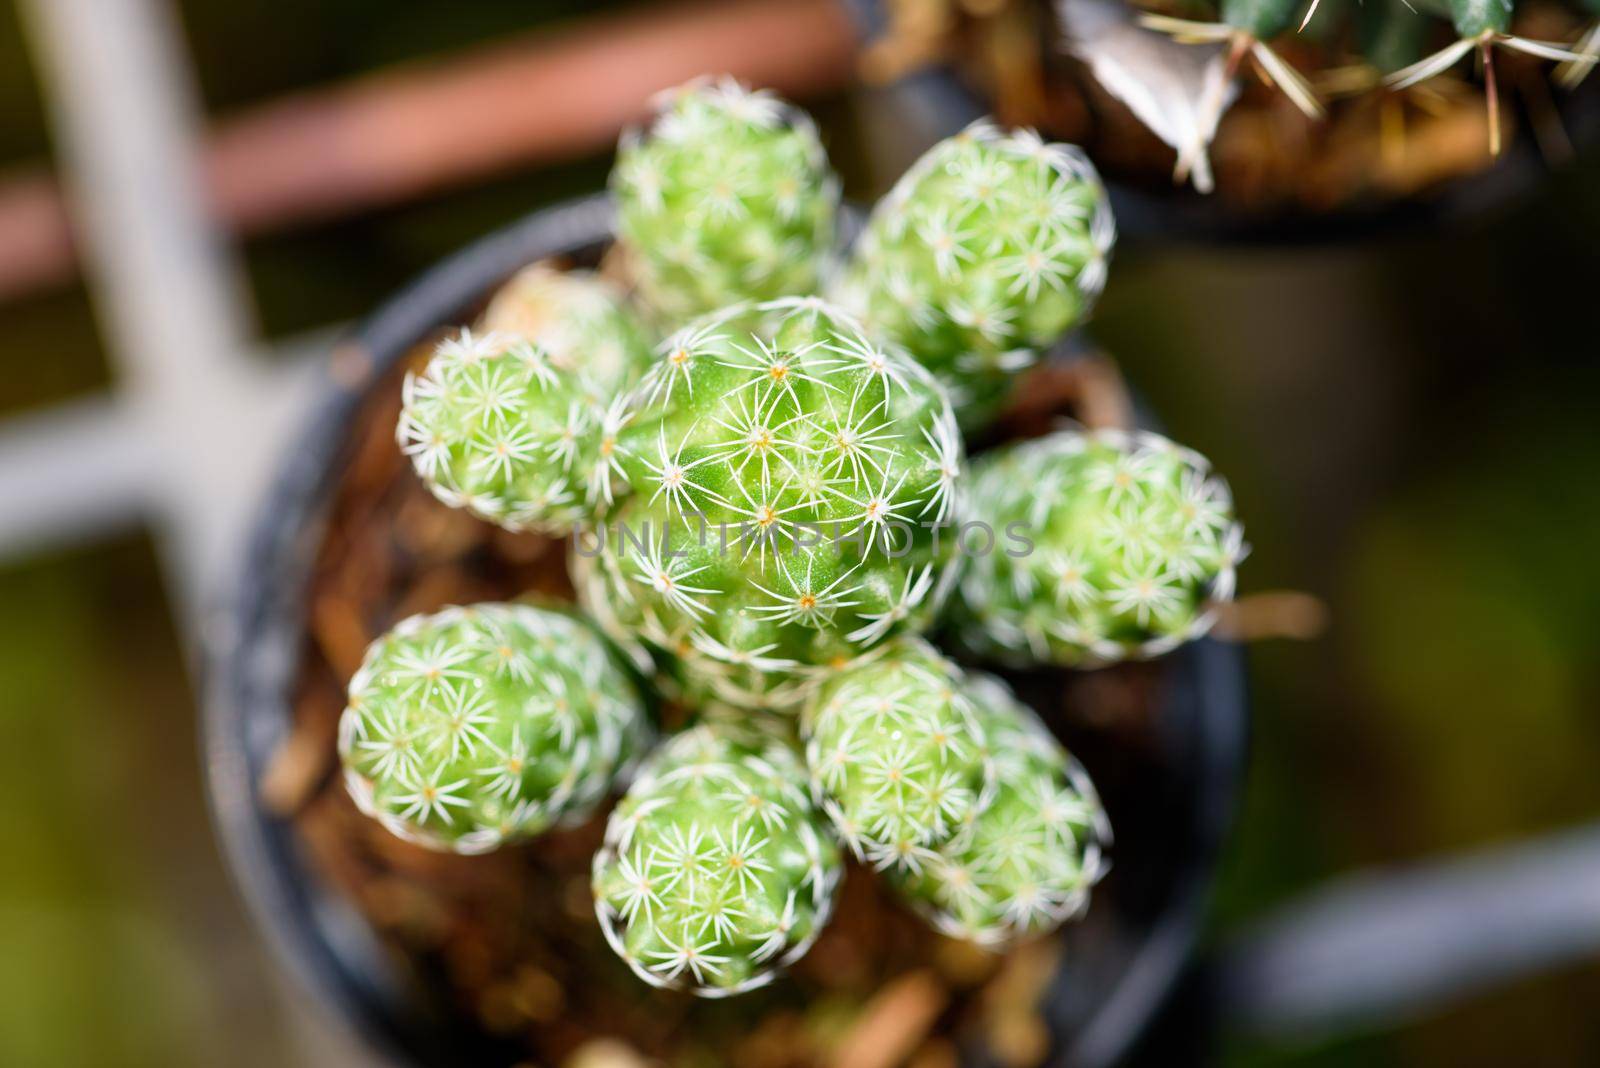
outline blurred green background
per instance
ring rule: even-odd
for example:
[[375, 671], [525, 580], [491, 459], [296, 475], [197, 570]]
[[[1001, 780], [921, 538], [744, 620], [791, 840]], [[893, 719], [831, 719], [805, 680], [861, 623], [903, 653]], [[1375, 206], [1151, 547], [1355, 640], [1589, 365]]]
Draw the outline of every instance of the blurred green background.
[[[1218, 933], [1345, 870], [1483, 846], [1592, 819], [1600, 812], [1600, 491], [1600, 358], [1593, 302], [1600, 270], [1600, 160], [1591, 155], [1522, 205], [1446, 230], [1358, 244], [1267, 250], [1125, 247], [1093, 330], [1162, 414], [1174, 436], [1207, 452], [1231, 479], [1255, 550], [1242, 587], [1308, 589], [1331, 605], [1333, 625], [1321, 640], [1252, 650], [1256, 746], [1242, 819], [1215, 908]], [[195, 695], [148, 531], [134, 530], [0, 564], [0, 1066], [282, 1065], [312, 1058], [286, 1020], [280, 986], [229, 888], [210, 834], [195, 748]], [[597, 5], [466, 0], [180, 0], [205, 106], [218, 115], [283, 93], [569, 17]], [[256, 311], [269, 339], [352, 319], [445, 252], [543, 203], [601, 185], [607, 159], [499, 178], [401, 207], [249, 241], [244, 249]], [[1225, 1060], [1241, 1066], [1600, 1064], [1600, 962], [1486, 994], [1430, 1021], [1301, 1050], [1230, 1041]], [[0, 417], [107, 388], [107, 361], [88, 295], [79, 285], [0, 306]], [[48, 163], [51, 141], [16, 10], [0, 5], [0, 166]], [[858, 196], [876, 192], [850, 160], [872, 111], [847, 98], [813, 103]]]

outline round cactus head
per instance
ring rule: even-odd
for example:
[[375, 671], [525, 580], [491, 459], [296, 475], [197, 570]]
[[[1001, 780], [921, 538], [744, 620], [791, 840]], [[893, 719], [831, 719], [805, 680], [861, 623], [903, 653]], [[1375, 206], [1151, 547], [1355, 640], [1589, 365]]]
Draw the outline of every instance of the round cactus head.
[[903, 639], [877, 655], [836, 673], [819, 687], [802, 714], [801, 726], [813, 788], [841, 841], [859, 858], [879, 868], [918, 873], [937, 857], [937, 850], [987, 804], [994, 783], [982, 726], [959, 670], [920, 639]]
[[621, 142], [612, 184], [619, 205], [618, 235], [630, 256], [642, 295], [672, 325], [744, 299], [766, 299], [814, 292], [833, 244], [838, 187], [810, 119], [766, 91], [751, 92], [730, 79], [695, 82], [663, 94], [654, 119], [644, 131], [630, 131]]
[[704, 723], [673, 738], [652, 755], [608, 823], [605, 845], [595, 858], [593, 881], [597, 917], [612, 947], [642, 979], [655, 986], [685, 989], [706, 997], [728, 996], [767, 984], [779, 969], [803, 956], [829, 918], [842, 869], [839, 858], [803, 788], [804, 773], [791, 749], [758, 733]]
[[564, 612], [521, 604], [482, 604], [407, 619], [369, 647], [362, 666], [351, 681], [338, 741], [347, 787], [360, 808], [400, 837], [434, 849], [471, 853], [586, 817], [648, 742], [649, 730], [635, 692], [594, 631]]
[[442, 342], [421, 374], [407, 374], [396, 438], [418, 474], [438, 499], [508, 529], [565, 534], [592, 513], [594, 503], [610, 486], [599, 463], [604, 416], [582, 375], [558, 367], [542, 344], [512, 334], [463, 332]]
[[542, 262], [525, 267], [493, 295], [482, 317], [481, 330], [532, 341], [547, 353], [550, 365], [559, 373], [577, 376], [592, 399], [603, 405], [614, 395], [632, 386], [650, 363], [652, 347], [650, 338], [626, 303], [620, 289], [593, 271], [556, 269]]
[[1005, 134], [985, 122], [933, 146], [878, 205], [832, 293], [876, 334], [905, 348], [945, 382], [965, 426], [976, 426], [991, 415], [1016, 373], [1083, 319], [1103, 286], [1115, 230], [1106, 195], [1090, 162], [1073, 146], [1047, 144], [1029, 130]]
[[971, 811], [953, 836], [939, 847], [935, 857], [914, 869], [896, 868], [890, 876], [899, 892], [943, 933], [986, 946], [998, 946], [1024, 936], [1049, 931], [1086, 909], [1091, 888], [1104, 872], [1103, 849], [1111, 840], [1109, 823], [1087, 775], [1030, 710], [1020, 704], [1002, 683], [986, 675], [968, 675], [964, 688], [983, 727], [986, 750], [993, 767], [994, 787], [988, 805]]
[[726, 309], [670, 337], [622, 418], [614, 458], [629, 488], [598, 531], [581, 535], [579, 551], [595, 551], [598, 583], [586, 583], [586, 603], [599, 596], [613, 603], [595, 608], [698, 672], [727, 682], [721, 700], [748, 705], [797, 700], [796, 682], [812, 672], [847, 662], [895, 632], [925, 627], [950, 584], [953, 539], [935, 529], [952, 519], [964, 476], [961, 441], [944, 394], [927, 373], [903, 355], [871, 343], [852, 320], [817, 298], [796, 298]]
[[1204, 457], [1154, 434], [1072, 430], [997, 450], [975, 466], [973, 509], [996, 528], [1021, 532], [1027, 545], [1015, 553], [997, 552], [973, 559], [962, 582], [953, 633], [962, 642], [1011, 662], [1087, 666], [1158, 655], [1204, 633], [1213, 622], [1213, 604], [1233, 597], [1236, 565], [1246, 551], [1225, 482], [1212, 475]]

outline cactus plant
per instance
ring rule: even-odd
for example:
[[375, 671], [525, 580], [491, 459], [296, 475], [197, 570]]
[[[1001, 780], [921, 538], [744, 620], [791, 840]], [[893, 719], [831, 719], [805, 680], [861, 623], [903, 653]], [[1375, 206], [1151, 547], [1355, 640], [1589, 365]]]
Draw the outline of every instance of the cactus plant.
[[832, 246], [839, 191], [810, 118], [765, 91], [750, 91], [728, 78], [716, 81], [700, 80], [661, 95], [655, 117], [645, 130], [624, 134], [612, 182], [618, 205], [618, 237], [628, 254], [643, 297], [672, 325], [742, 300], [814, 293]]
[[846, 267], [829, 291], [841, 304], [861, 317], [872, 332], [911, 351], [947, 386], [965, 427], [978, 427], [997, 406], [1014, 374], [1085, 318], [1103, 285], [1116, 230], [1104, 190], [1091, 163], [1073, 146], [1046, 143], [1029, 130], [1006, 133], [981, 121], [927, 151], [877, 206]]
[[685, 989], [706, 997], [723, 997], [759, 987], [807, 951], [830, 915], [842, 869], [839, 856], [803, 789], [804, 773], [795, 754], [779, 742], [713, 724], [701, 724], [673, 738], [652, 755], [608, 822], [604, 847], [596, 855], [592, 874], [596, 915], [611, 946], [643, 980], [655, 986]]
[[1560, 45], [1527, 39], [1510, 33], [1513, 10], [1512, 0], [1449, 0], [1448, 11], [1458, 38], [1437, 52], [1389, 75], [1385, 82], [1392, 88], [1401, 89], [1433, 78], [1454, 66], [1475, 49], [1480, 55], [1485, 77], [1491, 154], [1499, 155], [1502, 141], [1498, 100], [1498, 81], [1495, 73], [1494, 52], [1497, 48], [1523, 53], [1552, 61], [1583, 64], [1584, 57]]
[[937, 851], [988, 804], [996, 784], [981, 721], [961, 671], [925, 643], [909, 637], [876, 655], [832, 675], [808, 701], [800, 722], [813, 789], [840, 840], [859, 858], [878, 868], [917, 874], [937, 859]]
[[935, 857], [915, 868], [897, 867], [889, 875], [898, 891], [945, 934], [992, 947], [1051, 930], [1087, 908], [1090, 889], [1105, 871], [1103, 849], [1111, 840], [1110, 826], [1087, 775], [1037, 718], [995, 678], [977, 674], [966, 676], [962, 685], [982, 726], [987, 755], [994, 768], [994, 791], [988, 805], [970, 810], [954, 835], [937, 848]]
[[396, 438], [420, 477], [438, 500], [506, 528], [566, 534], [587, 517], [610, 487], [602, 452], [606, 414], [591, 395], [591, 386], [579, 372], [557, 368], [548, 350], [534, 340], [503, 333], [475, 334], [469, 328], [441, 342], [422, 374], [407, 374]]
[[1283, 60], [1266, 42], [1282, 35], [1298, 23], [1303, 30], [1314, 14], [1319, 0], [1312, 0], [1303, 17], [1296, 20], [1302, 0], [1221, 0], [1219, 8], [1220, 22], [1206, 22], [1147, 13], [1141, 20], [1147, 28], [1170, 34], [1183, 43], [1202, 44], [1224, 43], [1229, 48], [1224, 76], [1207, 87], [1214, 93], [1208, 108], [1220, 112], [1225, 105], [1224, 85], [1230, 83], [1246, 55], [1252, 57], [1263, 77], [1275, 86], [1308, 117], [1315, 119], [1324, 116], [1323, 107], [1310, 83], [1298, 71]]
[[617, 286], [593, 271], [556, 269], [545, 263], [535, 263], [516, 273], [490, 300], [478, 326], [484, 333], [499, 333], [532, 341], [548, 354], [549, 363], [558, 373], [576, 375], [591, 398], [602, 405], [637, 382], [650, 361], [652, 346], [649, 336]]
[[663, 344], [660, 357], [622, 413], [613, 462], [627, 488], [596, 533], [595, 581], [581, 584], [587, 605], [703, 676], [720, 676], [722, 700], [745, 705], [794, 703], [810, 674], [847, 661], [897, 632], [926, 627], [954, 579], [952, 540], [933, 528], [955, 518], [964, 475], [962, 445], [945, 394], [923, 369], [894, 349], [871, 343], [851, 318], [817, 298], [793, 298], [731, 308], [686, 327]]
[[585, 817], [641, 752], [650, 735], [636, 692], [596, 634], [569, 613], [525, 604], [482, 604], [408, 618], [372, 644], [348, 687], [348, 705], [340, 720], [338, 743], [347, 788], [359, 807], [401, 838], [435, 849], [472, 854]]
[[1152, 433], [1065, 430], [1037, 440], [1003, 448], [983, 458], [974, 475], [974, 510], [1013, 535], [1006, 548], [972, 559], [961, 585], [952, 632], [967, 645], [1014, 663], [1046, 662], [1086, 666], [1157, 655], [1205, 632], [1214, 621], [1213, 604], [1232, 598], [1236, 565], [1246, 552], [1225, 482], [1211, 474], [1205, 458]]

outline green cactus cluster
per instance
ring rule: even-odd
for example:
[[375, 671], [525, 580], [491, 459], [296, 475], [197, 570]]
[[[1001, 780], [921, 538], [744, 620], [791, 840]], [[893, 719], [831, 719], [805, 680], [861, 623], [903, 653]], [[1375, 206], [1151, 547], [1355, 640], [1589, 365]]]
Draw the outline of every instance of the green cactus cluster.
[[[625, 787], [592, 868], [596, 915], [612, 948], [647, 982], [715, 998], [758, 987], [808, 949], [831, 914], [845, 846], [944, 932], [990, 946], [1049, 929], [1083, 909], [1110, 832], [1086, 774], [997, 680], [956, 666], [923, 639], [959, 583], [962, 603], [946, 621], [972, 645], [1011, 662], [1084, 663], [1157, 653], [1203, 631], [1209, 602], [1229, 595], [1242, 546], [1225, 491], [1198, 456], [1150, 434], [1066, 433], [982, 457], [976, 494], [950, 393], [957, 390], [975, 423], [1016, 369], [1081, 320], [1102, 282], [1113, 229], [1097, 179], [1075, 151], [980, 125], [934, 149], [875, 213], [862, 246], [826, 290], [860, 310], [861, 319], [818, 293], [831, 250], [835, 186], [808, 120], [774, 98], [719, 81], [672, 92], [647, 132], [625, 138], [615, 174], [620, 240], [638, 288], [628, 293], [595, 274], [534, 265], [496, 293], [476, 326], [443, 341], [422, 373], [407, 376], [397, 440], [435, 496], [510, 529], [572, 535], [570, 569], [584, 615], [526, 604], [485, 604], [411, 618], [374, 643], [351, 683], [338, 746], [355, 802], [398, 836], [434, 848], [476, 853], [590, 816], [608, 793]], [[973, 518], [1035, 539], [1033, 555], [963, 554], [957, 526]], [[695, 724], [654, 749], [634, 673]]]
[[600, 639], [585, 623], [566, 612], [524, 604], [482, 604], [409, 618], [371, 645], [348, 688], [348, 705], [340, 720], [338, 742], [348, 790], [359, 806], [396, 835], [429, 848], [475, 854], [586, 817], [647, 746], [651, 733], [636, 692]]
[[1227, 487], [1201, 455], [1150, 432], [1064, 430], [1040, 439], [1000, 448], [976, 462], [973, 483], [973, 508], [998, 528], [1019, 532], [1028, 544], [1024, 550], [994, 552], [971, 560], [957, 599], [952, 629], [973, 649], [1007, 662], [1087, 666], [1159, 655], [1205, 633], [1213, 623], [1215, 604], [1233, 597], [1236, 566], [1246, 551]]
[[1085, 318], [1104, 284], [1116, 230], [1104, 190], [1088, 158], [1072, 146], [1047, 143], [1030, 131], [1005, 132], [984, 120], [929, 149], [878, 204], [847, 265], [830, 290], [841, 304], [860, 315], [870, 330], [914, 353], [947, 387], [965, 426], [978, 426], [992, 414], [1017, 374]]
[[753, 732], [703, 723], [672, 738], [653, 754], [608, 821], [605, 844], [594, 860], [595, 913], [612, 947], [642, 979], [654, 986], [686, 989], [710, 998], [736, 994], [767, 984], [779, 968], [804, 954], [829, 918], [842, 871], [839, 854], [804, 789], [804, 768], [789, 747]]
[[628, 252], [638, 285], [658, 314], [678, 322], [746, 300], [762, 300], [815, 291], [832, 251], [839, 188], [810, 118], [768, 92], [749, 90], [730, 79], [697, 82], [663, 94], [654, 118], [646, 128], [624, 135], [611, 181], [618, 200], [618, 239]]
[[852, 318], [814, 296], [738, 305], [690, 324], [668, 339], [623, 413], [613, 460], [628, 490], [593, 533], [599, 582], [582, 586], [591, 609], [603, 618], [628, 617], [634, 636], [679, 659], [724, 701], [753, 706], [794, 703], [806, 675], [848, 661], [894, 633], [927, 626], [951, 584], [952, 539], [937, 544], [932, 524], [950, 520], [959, 504], [964, 465], [960, 436], [944, 393], [926, 371], [898, 350], [872, 341]]

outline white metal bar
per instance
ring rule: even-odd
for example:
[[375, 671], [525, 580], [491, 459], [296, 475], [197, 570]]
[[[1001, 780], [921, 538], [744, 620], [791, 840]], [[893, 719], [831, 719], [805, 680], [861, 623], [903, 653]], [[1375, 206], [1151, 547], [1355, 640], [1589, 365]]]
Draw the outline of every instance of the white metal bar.
[[1386, 1026], [1421, 1017], [1481, 991], [1497, 988], [1525, 975], [1539, 974], [1600, 954], [1600, 824], [1474, 854], [1406, 868], [1348, 876], [1321, 889], [1254, 926], [1229, 951], [1221, 970], [1223, 1007], [1233, 1025], [1263, 1037], [1302, 1041]]
[[25, 555], [35, 551], [91, 540], [108, 530], [137, 523], [148, 508], [156, 476], [156, 460], [147, 438], [138, 431], [124, 410], [108, 397], [98, 397], [0, 421], [0, 559]]
[[[82, 232], [97, 306], [119, 374], [121, 400], [159, 457], [159, 521], [170, 535], [162, 544], [170, 579], [189, 619], [197, 618], [204, 578], [214, 572], [232, 529], [217, 521], [236, 492], [237, 428], [251, 419], [249, 409], [231, 406], [249, 395], [243, 352], [248, 333], [237, 269], [209, 224], [199, 174], [200, 117], [171, 12], [162, 0], [27, 0], [23, 5], [41, 64]], [[203, 503], [222, 494], [220, 508]]]

